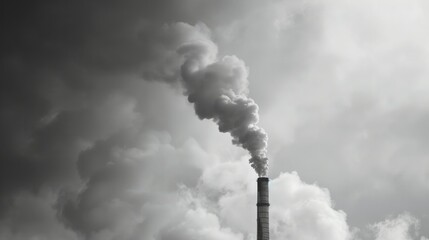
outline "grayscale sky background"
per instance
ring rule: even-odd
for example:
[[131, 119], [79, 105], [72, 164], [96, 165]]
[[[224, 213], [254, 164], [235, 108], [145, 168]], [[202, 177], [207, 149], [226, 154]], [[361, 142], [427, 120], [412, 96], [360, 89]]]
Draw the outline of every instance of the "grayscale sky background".
[[429, 240], [429, 2], [424, 0], [266, 0], [170, 0], [82, 1], [52, 0], [48, 1], [1, 1], [0, 160], [0, 240], [138, 240], [254, 240], [256, 231], [256, 174], [248, 163], [249, 156], [246, 151], [232, 144], [230, 134], [218, 132], [216, 124], [210, 120], [199, 120], [184, 94], [179, 71], [183, 59], [177, 49], [184, 44], [195, 42], [214, 43], [218, 51], [217, 59], [234, 55], [243, 61], [248, 71], [249, 96], [259, 105], [260, 123], [269, 136], [268, 152], [271, 199], [271, 238], [297, 240]]

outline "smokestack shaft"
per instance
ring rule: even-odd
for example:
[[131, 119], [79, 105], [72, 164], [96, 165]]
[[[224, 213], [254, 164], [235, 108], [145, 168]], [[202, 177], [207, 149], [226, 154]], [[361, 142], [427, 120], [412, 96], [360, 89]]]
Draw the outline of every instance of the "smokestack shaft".
[[257, 240], [269, 240], [269, 205], [270, 207], [269, 200], [269, 189], [268, 185], [269, 179], [266, 177], [261, 177], [257, 179]]

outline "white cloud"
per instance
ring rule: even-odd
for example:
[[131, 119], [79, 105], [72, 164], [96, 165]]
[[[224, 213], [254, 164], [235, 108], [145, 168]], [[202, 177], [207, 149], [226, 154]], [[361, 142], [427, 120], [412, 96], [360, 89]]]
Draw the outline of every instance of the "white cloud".
[[398, 216], [394, 218], [388, 218], [383, 221], [374, 224], [370, 226], [375, 233], [375, 240], [423, 240], [428, 239], [423, 236], [419, 236], [419, 220], [409, 214], [405, 213]]
[[183, 214], [176, 216], [175, 221], [171, 222], [161, 230], [157, 239], [164, 240], [184, 240], [188, 239], [193, 240], [205, 239], [212, 240], [242, 240], [244, 236], [240, 233], [236, 233], [227, 227], [221, 225], [217, 215], [208, 211], [205, 207], [201, 205], [201, 200], [189, 194], [185, 194], [186, 198], [179, 199], [179, 205], [185, 209]]
[[[298, 173], [283, 173], [270, 181], [271, 225], [272, 239], [335, 239], [342, 240], [351, 239], [351, 234], [347, 225], [345, 212], [334, 209], [328, 190], [313, 184], [308, 184], [300, 180]], [[246, 160], [237, 162], [224, 163], [208, 169], [203, 173], [199, 187], [203, 191], [202, 196], [215, 196], [212, 201], [218, 201], [217, 207], [221, 221], [235, 230], [254, 236], [256, 220], [255, 204], [256, 194], [256, 184], [254, 176], [250, 175]]]

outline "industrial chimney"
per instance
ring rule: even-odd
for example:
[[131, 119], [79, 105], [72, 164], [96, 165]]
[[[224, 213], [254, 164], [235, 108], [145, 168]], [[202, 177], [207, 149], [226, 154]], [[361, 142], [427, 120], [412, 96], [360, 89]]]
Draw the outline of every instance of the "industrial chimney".
[[259, 177], [257, 180], [257, 240], [269, 240], [269, 205], [270, 207], [269, 200], [269, 189], [268, 185], [269, 179], [266, 177]]

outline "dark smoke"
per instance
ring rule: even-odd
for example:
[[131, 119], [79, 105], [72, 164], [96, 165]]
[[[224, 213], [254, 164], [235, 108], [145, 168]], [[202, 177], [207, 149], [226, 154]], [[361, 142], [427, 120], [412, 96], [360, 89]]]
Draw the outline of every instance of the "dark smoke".
[[248, 71], [243, 61], [235, 56], [227, 56], [220, 58], [217, 57], [217, 48], [215, 44], [208, 39], [204, 39], [198, 41], [186, 43], [177, 50], [184, 58], [184, 62], [181, 68], [181, 75], [186, 92], [185, 93], [188, 97], [188, 101], [194, 104], [195, 112], [200, 119], [211, 119], [217, 123], [220, 132], [229, 132], [233, 139], [232, 143], [240, 146], [249, 151], [251, 157], [249, 161], [252, 167], [255, 169], [259, 176], [266, 176], [268, 168], [267, 149], [267, 142], [268, 138], [266, 132], [261, 128], [257, 126], [259, 120], [258, 107], [254, 100], [248, 97]]

